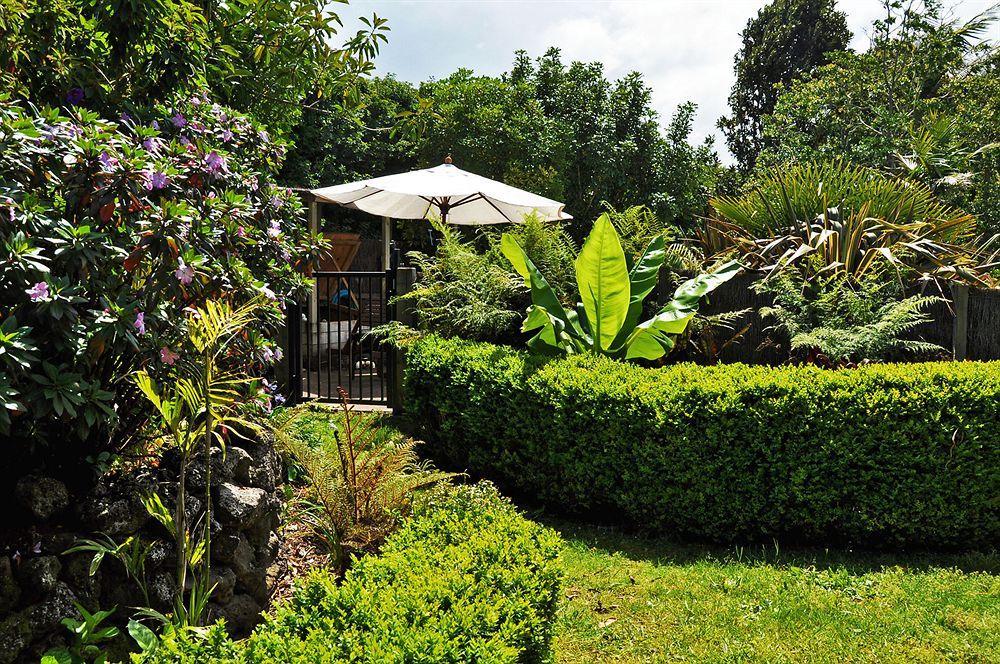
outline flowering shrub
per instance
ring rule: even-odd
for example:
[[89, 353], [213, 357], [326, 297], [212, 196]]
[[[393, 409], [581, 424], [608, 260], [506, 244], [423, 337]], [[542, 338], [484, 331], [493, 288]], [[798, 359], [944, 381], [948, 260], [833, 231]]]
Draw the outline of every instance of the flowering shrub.
[[[282, 320], [283, 301], [304, 287], [300, 268], [316, 248], [302, 220], [301, 205], [292, 191], [274, 186], [272, 176], [284, 157], [285, 146], [248, 118], [198, 96], [168, 107], [157, 107], [148, 119], [124, 115], [115, 123], [84, 110], [74, 108], [68, 116], [49, 109], [38, 112], [0, 100], [0, 323], [0, 432], [22, 442], [71, 444], [81, 456], [132, 440], [148, 411], [123, 376], [141, 367], [157, 378], [172, 364], [184, 361], [185, 313], [209, 299], [227, 299], [238, 305], [263, 293], [271, 301], [254, 324], [242, 332], [249, 351], [228, 357], [229, 368], [259, 373], [282, 356], [272, 337]], [[35, 449], [36, 445], [16, 445], [15, 450]]]

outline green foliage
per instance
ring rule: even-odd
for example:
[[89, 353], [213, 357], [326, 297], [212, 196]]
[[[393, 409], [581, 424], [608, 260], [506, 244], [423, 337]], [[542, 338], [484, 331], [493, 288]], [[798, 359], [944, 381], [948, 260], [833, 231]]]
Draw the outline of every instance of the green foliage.
[[731, 116], [720, 119], [719, 125], [725, 136], [730, 150], [744, 173], [750, 172], [764, 144], [763, 121], [774, 109], [781, 85], [787, 85], [800, 76], [829, 61], [828, 52], [846, 50], [851, 38], [844, 13], [835, 9], [835, 0], [774, 0], [758, 11], [757, 16], [750, 19], [742, 34], [743, 46], [737, 54], [734, 67], [736, 79], [729, 97]]
[[[691, 144], [694, 104], [681, 104], [663, 131], [651, 101], [651, 91], [637, 73], [610, 82], [599, 63], [563, 63], [558, 49], [551, 49], [534, 63], [521, 51], [511, 71], [499, 77], [480, 75], [463, 68], [443, 79], [424, 82], [417, 87], [390, 78], [358, 83], [360, 108], [345, 108], [334, 100], [309, 104], [284, 176], [289, 183], [317, 186], [438, 164], [450, 153], [459, 167], [565, 202], [569, 212], [581, 220], [597, 217], [605, 201], [620, 209], [635, 205], [648, 205], [665, 221], [691, 229], [695, 218], [706, 213], [708, 197], [724, 172], [711, 142]], [[583, 235], [573, 223], [574, 235]]]
[[58, 444], [59, 453], [47, 456], [54, 473], [62, 462], [78, 473], [77, 461], [124, 445], [139, 435], [149, 410], [122, 376], [142, 367], [156, 379], [165, 375], [188, 336], [186, 311], [225, 291], [238, 304], [268, 293], [274, 298], [246, 328], [246, 353], [225, 358], [224, 366], [259, 373], [274, 354], [273, 337], [283, 319], [279, 302], [301, 293], [306, 283], [299, 270], [317, 246], [303, 228], [300, 202], [292, 192], [274, 186], [272, 177], [284, 154], [284, 144], [269, 139], [262, 127], [239, 114], [195, 96], [141, 118], [108, 122], [83, 109], [66, 116], [52, 110], [33, 112], [11, 103], [0, 108], [0, 300], [4, 303], [0, 328], [0, 433], [10, 434], [10, 454], [25, 454], [24, 463], [37, 463], [34, 451]]
[[408, 348], [405, 380], [407, 412], [422, 426], [428, 452], [438, 463], [465, 469], [477, 476], [488, 476], [546, 506], [580, 514], [606, 514], [650, 531], [728, 541], [780, 538], [811, 540], [828, 545], [840, 541], [877, 546], [954, 547], [993, 546], [1000, 534], [1000, 513], [994, 490], [1000, 480], [996, 422], [1000, 414], [1000, 366], [994, 363], [939, 363], [865, 366], [857, 369], [827, 370], [814, 367], [712, 366], [678, 365], [652, 370], [590, 354], [546, 361], [512, 349], [428, 336]]
[[[465, 240], [460, 229], [431, 221], [440, 238], [434, 256], [411, 251], [410, 258], [420, 273], [420, 279], [409, 292], [396, 301], [413, 303], [420, 329], [446, 335], [487, 341], [510, 340], [516, 338], [516, 324], [528, 302], [523, 284], [500, 251], [500, 235], [488, 231], [476, 240]], [[509, 231], [522, 245], [531, 258], [553, 275], [553, 284], [560, 298], [565, 299], [573, 286], [572, 263], [576, 247], [562, 226], [530, 216]], [[477, 245], [486, 245], [482, 251]]]
[[383, 426], [383, 418], [376, 414], [356, 414], [348, 404], [346, 392], [341, 389], [341, 405], [339, 413], [323, 408], [302, 408], [291, 411], [274, 433], [278, 447], [301, 467], [308, 482], [308, 493], [292, 511], [333, 557], [336, 567], [345, 568], [352, 554], [375, 551], [412, 511], [416, 493], [452, 477], [450, 473], [439, 472], [420, 460], [416, 452], [417, 442], [403, 436], [392, 427]]
[[792, 358], [836, 366], [867, 361], [884, 361], [913, 355], [922, 356], [944, 355], [947, 351], [938, 345], [910, 338], [916, 328], [931, 319], [925, 311], [929, 306], [945, 300], [930, 296], [915, 296], [900, 298], [895, 284], [881, 280], [878, 275], [859, 280], [855, 286], [847, 277], [834, 275], [808, 282], [791, 270], [757, 283], [758, 291], [772, 294], [774, 305], [759, 310], [761, 317], [773, 319], [772, 331], [788, 342]]
[[416, 662], [547, 662], [560, 594], [560, 575], [556, 559], [561, 544], [554, 533], [524, 519], [491, 485], [450, 488], [439, 493], [429, 506], [388, 539], [380, 554], [359, 559], [340, 583], [327, 572], [312, 572], [296, 590], [292, 598], [277, 608], [244, 644], [223, 640], [221, 627], [199, 633], [185, 631], [171, 641], [169, 652], [158, 650], [140, 661], [171, 662]]
[[989, 284], [987, 272], [993, 259], [987, 255], [987, 246], [977, 246], [976, 218], [940, 201], [928, 187], [870, 169], [835, 161], [818, 164], [799, 164], [773, 172], [757, 180], [744, 195], [712, 199], [716, 219], [709, 222], [709, 233], [717, 233], [718, 242], [710, 250], [733, 249], [753, 265], [772, 271], [794, 265], [812, 274], [843, 273], [855, 279], [888, 267], [911, 270], [920, 276]]
[[[874, 24], [871, 47], [866, 51], [834, 53], [831, 62], [783, 88], [772, 115], [764, 119], [765, 148], [759, 163], [769, 168], [793, 162], [838, 159], [910, 176], [930, 185], [949, 202], [979, 216], [984, 227], [995, 233], [1000, 227], [997, 199], [999, 187], [996, 150], [989, 147], [1000, 141], [1000, 52], [995, 41], [985, 38], [995, 26], [995, 16], [987, 12], [965, 23], [950, 18], [940, 2], [906, 3], [895, 1], [886, 3], [887, 16]], [[934, 164], [927, 170], [919, 162], [928, 157]]]
[[91, 613], [78, 603], [74, 602], [77, 611], [82, 617], [83, 621], [72, 618], [65, 618], [60, 621], [72, 633], [72, 642], [69, 646], [49, 650], [42, 657], [41, 664], [83, 664], [87, 663], [104, 664], [106, 657], [102, 651], [102, 644], [113, 639], [119, 635], [118, 627], [111, 626], [101, 626], [103, 622], [114, 613], [115, 609]]
[[533, 351], [544, 354], [574, 354], [588, 351], [626, 359], [657, 360], [673, 348], [675, 336], [683, 332], [698, 309], [702, 297], [735, 275], [741, 267], [736, 261], [725, 264], [713, 273], [703, 274], [680, 285], [671, 300], [664, 305], [653, 318], [640, 323], [644, 300], [654, 288], [664, 261], [664, 240], [662, 235], [655, 236], [636, 260], [626, 260], [618, 235], [607, 213], [597, 219], [575, 263], [576, 280], [581, 302], [568, 312], [550, 285], [513, 235], [505, 234], [502, 239], [502, 251], [531, 290], [532, 302], [522, 328], [526, 332], [539, 330], [527, 343]]
[[[166, 385], [159, 387], [146, 371], [137, 371], [132, 377], [157, 414], [154, 420], [164, 444], [177, 452], [179, 468], [173, 492], [174, 508], [171, 513], [157, 493], [145, 496], [144, 503], [149, 514], [162, 525], [173, 539], [176, 553], [176, 587], [171, 616], [163, 616], [149, 609], [143, 613], [180, 627], [201, 625], [214, 585], [211, 581], [212, 489], [211, 461], [213, 448], [225, 449], [227, 438], [240, 432], [259, 433], [259, 427], [245, 415], [258, 396], [259, 383], [238, 369], [224, 369], [221, 361], [224, 355], [245, 352], [247, 345], [242, 331], [255, 320], [265, 301], [262, 295], [237, 308], [224, 301], [209, 301], [189, 313], [187, 319], [188, 351], [172, 371]], [[204, 512], [195, 519], [190, 516], [187, 498], [187, 475], [199, 451], [201, 455], [204, 475]]]
[[0, 91], [42, 105], [82, 105], [113, 117], [123, 110], [146, 109], [179, 95], [209, 89], [213, 98], [246, 113], [280, 133], [288, 132], [299, 118], [299, 105], [307, 96], [333, 93], [352, 100], [357, 79], [372, 70], [372, 59], [386, 39], [386, 22], [376, 16], [363, 20], [365, 26], [341, 47], [333, 46], [341, 20], [322, 3], [308, 0], [247, 0], [221, 3], [207, 0], [44, 0], [40, 1], [2, 0], [0, 10]]
[[[415, 167], [417, 142], [410, 138], [393, 133], [392, 129], [399, 123], [401, 114], [413, 111], [418, 103], [416, 90], [409, 83], [386, 76], [358, 81], [359, 104], [355, 105], [344, 104], [341, 99], [325, 97], [303, 108], [302, 117], [291, 138], [294, 144], [289, 153], [279, 177], [280, 181], [291, 186], [314, 188], [407, 171]], [[437, 162], [444, 157], [439, 155]]]

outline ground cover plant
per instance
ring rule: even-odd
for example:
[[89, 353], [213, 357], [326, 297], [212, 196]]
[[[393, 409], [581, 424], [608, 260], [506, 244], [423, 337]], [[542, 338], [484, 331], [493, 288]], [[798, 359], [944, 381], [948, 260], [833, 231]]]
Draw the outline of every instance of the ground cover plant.
[[885, 546], [970, 547], [995, 545], [1000, 532], [1000, 508], [995, 499], [1000, 473], [996, 427], [1000, 376], [997, 363], [886, 364], [831, 371], [815, 367], [724, 365], [707, 367], [685, 364], [649, 369], [590, 354], [548, 361], [511, 348], [427, 336], [409, 347], [406, 368], [406, 406], [435, 460], [495, 480], [507, 488], [553, 508], [578, 513], [603, 513], [650, 530], [724, 541], [779, 538]]

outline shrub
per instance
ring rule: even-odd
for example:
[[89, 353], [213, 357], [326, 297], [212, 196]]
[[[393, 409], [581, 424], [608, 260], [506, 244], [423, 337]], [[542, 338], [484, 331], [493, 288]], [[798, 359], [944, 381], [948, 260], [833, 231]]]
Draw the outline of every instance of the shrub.
[[559, 596], [560, 576], [555, 560], [560, 544], [556, 534], [526, 520], [490, 486], [482, 484], [439, 491], [426, 509], [390, 538], [380, 555], [359, 559], [340, 584], [328, 573], [314, 572], [237, 650], [219, 641], [220, 628], [209, 629], [203, 642], [189, 634], [147, 657], [147, 661], [213, 661], [292, 662], [343, 661], [370, 662], [537, 662], [547, 660]]
[[50, 462], [65, 461], [77, 476], [75, 461], [105, 449], [118, 431], [125, 437], [138, 436], [148, 409], [123, 376], [141, 367], [162, 380], [187, 335], [184, 312], [224, 293], [237, 306], [263, 293], [272, 300], [244, 333], [250, 351], [225, 357], [226, 368], [260, 372], [278, 353], [271, 339], [282, 321], [281, 300], [302, 290], [304, 280], [295, 267], [311, 248], [294, 193], [274, 186], [272, 178], [285, 149], [246, 117], [197, 97], [151, 111], [150, 117], [107, 121], [79, 108], [66, 115], [50, 109], [36, 113], [10, 103], [0, 108], [0, 269], [0, 434], [11, 434], [16, 444], [6, 452], [15, 454], [58, 444], [60, 455], [46, 455]]
[[1000, 414], [1000, 363], [929, 363], [918, 365], [875, 365], [849, 370], [824, 370], [813, 367], [694, 366], [686, 363], [652, 370], [591, 355], [544, 361], [508, 348], [430, 337], [414, 342], [406, 356], [406, 409], [426, 428], [427, 449], [438, 462], [492, 478], [553, 508], [591, 515], [606, 512], [652, 531], [725, 541], [778, 537], [819, 542], [846, 541], [865, 544], [957, 547], [994, 546], [1000, 536], [1000, 507], [995, 494], [1000, 482], [1000, 458], [996, 423]]

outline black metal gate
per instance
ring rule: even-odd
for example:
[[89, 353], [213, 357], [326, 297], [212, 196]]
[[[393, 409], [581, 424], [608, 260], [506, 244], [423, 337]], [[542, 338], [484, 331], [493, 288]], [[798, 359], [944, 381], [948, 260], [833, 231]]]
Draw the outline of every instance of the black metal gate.
[[388, 404], [393, 383], [394, 353], [391, 347], [379, 342], [370, 335], [371, 330], [393, 319], [389, 302], [395, 291], [395, 269], [385, 271], [355, 272], [314, 272], [315, 288], [306, 302], [288, 307], [288, 342], [289, 402], [295, 403], [301, 400], [339, 400], [338, 387], [346, 390], [352, 402], [370, 404]]

